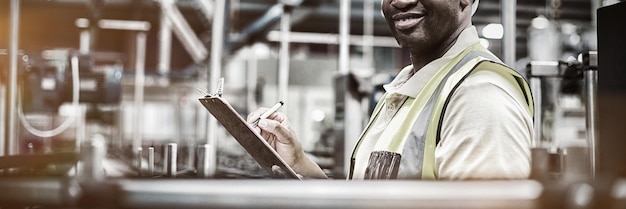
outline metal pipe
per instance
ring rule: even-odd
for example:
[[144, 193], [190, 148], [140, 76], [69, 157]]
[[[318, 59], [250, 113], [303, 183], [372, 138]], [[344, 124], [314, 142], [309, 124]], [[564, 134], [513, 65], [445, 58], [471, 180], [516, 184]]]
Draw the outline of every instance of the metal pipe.
[[597, 122], [598, 114], [597, 100], [598, 84], [597, 86], [598, 78], [598, 73], [597, 68], [598, 64], [597, 59], [597, 52], [590, 52], [584, 55], [583, 62], [588, 68], [583, 72], [584, 76], [584, 84], [585, 106], [586, 110], [585, 112], [587, 135], [589, 150], [591, 177], [595, 179], [596, 170], [598, 162], [598, 136], [597, 132], [598, 128], [598, 120]]
[[280, 54], [279, 55], [278, 90], [278, 100], [288, 101], [288, 92], [289, 70], [290, 61], [289, 52], [290, 38], [289, 34], [291, 29], [291, 9], [285, 9], [281, 17], [280, 27], [281, 29]]
[[85, 18], [80, 18], [76, 19], [75, 24], [79, 29], [80, 27], [79, 44], [79, 52], [83, 54], [86, 54], [90, 52], [92, 47], [92, 42], [91, 33], [92, 31], [90, 25], [91, 23], [89, 19]]
[[375, 63], [374, 60], [374, 29], [374, 0], [364, 0], [363, 5], [363, 11], [364, 9], [363, 16], [364, 20], [363, 27], [363, 56], [364, 61], [367, 62], [368, 66], [373, 68]]
[[212, 20], [214, 5], [213, 6], [213, 1], [209, 0], [195, 0], [201, 5], [201, 9], [208, 21]]
[[248, 53], [247, 60], [247, 75], [246, 73], [247, 80], [246, 84], [247, 88], [247, 100], [246, 98], [247, 104], [247, 110], [253, 110], [257, 108], [256, 95], [256, 91], [260, 91], [263, 89], [256, 89], [261, 87], [258, 84], [258, 58], [256, 54], [257, 53], [253, 45], [253, 47], [248, 48], [247, 53]]
[[597, 27], [597, 9], [601, 7], [602, 3], [602, 0], [591, 0], [591, 24], [594, 29], [598, 28]]
[[154, 176], [154, 172], [155, 158], [155, 152], [154, 147], [149, 147], [148, 150], [148, 173], [150, 177]]
[[6, 152], [1, 155], [13, 155], [18, 154], [19, 149], [17, 120], [17, 115], [15, 114], [17, 111], [17, 93], [18, 84], [17, 86], [18, 60], [19, 28], [20, 0], [11, 0], [10, 11], [11, 15], [10, 18], [9, 51], [9, 67], [10, 71], [8, 108], [8, 122], [7, 135], [8, 141], [5, 147], [3, 144]]
[[209, 172], [210, 165], [209, 163], [211, 159], [209, 158], [211, 157], [208, 153], [210, 149], [211, 149], [210, 144], [203, 144], [205, 145], [200, 145], [197, 150], [197, 166], [196, 164], [197, 175], [200, 177], [205, 177], [203, 178], [209, 177], [211, 176], [211, 172]]
[[134, 150], [142, 145], [143, 130], [143, 110], [144, 96], [145, 74], [145, 64], [146, 42], [146, 32], [140, 31], [136, 33], [136, 45], [135, 68], [135, 74], [134, 97], [134, 113], [133, 123], [134, 125], [132, 146]]
[[542, 79], [561, 76], [560, 75], [559, 63], [555, 61], [531, 61], [527, 66], [527, 72], [530, 78], [530, 86], [533, 97], [535, 110], [534, 113], [534, 132], [533, 139], [531, 143], [531, 147], [538, 147], [538, 148], [546, 146], [542, 144], [543, 140], [543, 129], [542, 131], [543, 123], [543, 113], [542, 100], [544, 96], [542, 94]]
[[500, 0], [501, 8], [502, 24], [504, 29], [503, 46], [503, 62], [509, 66], [515, 66], [516, 56], [516, 6], [517, 0]]
[[[339, 45], [340, 43], [338, 34], [326, 33], [320, 33], [298, 32], [290, 32], [290, 39], [291, 43], [323, 44], [333, 45]], [[396, 39], [392, 37], [382, 36], [374, 36], [372, 42], [370, 43], [372, 47], [380, 47], [397, 48], [401, 48], [398, 44]], [[349, 39], [350, 41], [349, 45], [360, 46], [366, 45], [366, 41], [363, 36], [359, 35], [350, 35]], [[267, 34], [266, 39], [271, 42], [280, 42], [281, 37], [279, 31], [271, 31]]]
[[169, 143], [166, 147], [166, 167], [165, 165], [166, 171], [166, 175], [170, 177], [174, 177], [176, 176], [177, 168], [177, 144], [175, 143]]
[[[243, 29], [241, 31], [233, 41], [234, 43], [242, 46], [251, 42], [254, 37], [262, 33], [270, 28], [275, 26], [275, 23], [279, 21], [282, 15], [285, 11], [285, 6], [279, 3], [269, 8], [263, 15], [247, 26]], [[231, 49], [237, 50], [241, 46], [235, 46]]]
[[136, 165], [138, 172], [139, 176], [143, 176], [143, 174], [142, 167], [143, 167], [142, 163], [143, 157], [142, 159], [143, 153], [143, 148], [138, 146], [136, 156]]
[[350, 8], [351, 10], [350, 0], [341, 0], [340, 5], [340, 19], [339, 32], [340, 30], [339, 39], [339, 75], [345, 75], [349, 74], [350, 70], [349, 44], [350, 42]]
[[531, 77], [529, 80], [535, 108], [534, 115], [534, 134], [533, 139], [531, 142], [531, 147], [535, 148], [539, 148], [543, 145], [541, 144], [542, 138], [542, 113], [543, 109], [541, 104], [542, 102], [542, 98], [541, 79], [538, 77]]
[[[361, 100], [358, 100], [349, 95], [347, 82], [340, 88], [344, 88], [343, 96], [344, 104], [344, 112], [343, 149], [343, 168], [344, 174], [348, 172], [351, 158], [352, 149], [359, 137], [359, 134], [363, 127], [363, 114]], [[350, 21], [351, 5], [350, 0], [341, 0], [340, 6], [339, 51], [339, 75], [346, 77], [351, 73], [350, 62]]]
[[444, 182], [422, 181], [339, 181], [319, 180], [297, 181], [273, 180], [198, 180], [187, 179], [183, 180], [120, 180], [116, 184], [120, 191], [116, 192], [120, 198], [118, 208], [272, 208], [357, 208], [362, 209], [387, 208], [538, 208], [543, 188], [541, 184], [535, 181], [458, 181]]
[[[222, 57], [224, 52], [224, 48], [223, 44], [225, 39], [224, 35], [226, 11], [230, 11], [226, 6], [226, 0], [215, 0], [214, 5], [215, 5], [213, 22], [212, 27], [212, 36], [210, 68], [210, 80], [208, 88], [211, 92], [216, 92], [221, 75], [222, 69]], [[212, 156], [210, 164], [212, 168], [208, 169], [212, 176], [216, 169], [216, 155], [217, 131], [218, 126], [217, 121], [214, 117], [208, 117], [207, 138], [207, 143], [212, 145], [209, 150], [209, 155]]]
[[[171, 25], [174, 32], [181, 42], [186, 50], [188, 51], [194, 62], [199, 63], [203, 62], [206, 57], [208, 53], [207, 50], [202, 42], [195, 34], [190, 25], [186, 21], [181, 13], [175, 5], [163, 4], [162, 8], [162, 12], [168, 17], [172, 24]], [[216, 16], [218, 12], [219, 13], [223, 13], [224, 11], [216, 11]], [[220, 5], [216, 3], [216, 6]], [[222, 30], [217, 32], [223, 32]], [[214, 38], [213, 41], [217, 41]], [[215, 44], [215, 42], [212, 43]]]
[[84, 144], [81, 150], [81, 161], [83, 164], [83, 168], [82, 172], [79, 177], [81, 182], [90, 183], [102, 181], [105, 177], [103, 163], [106, 157], [106, 142], [105, 138], [101, 135], [94, 135], [89, 142]]
[[5, 85], [3, 85], [7, 83], [4, 81], [0, 81], [3, 84], [0, 84], [0, 98], [2, 98], [2, 101], [0, 101], [0, 117], [2, 121], [0, 125], [0, 157], [4, 156], [5, 150], [5, 144], [7, 137], [5, 133], [7, 133], [6, 130], [6, 118], [7, 120], [6, 113], [6, 107], [7, 101], [5, 100], [7, 97], [7, 93], [6, 89], [7, 89]]
[[[167, 75], [169, 73], [171, 64], [171, 55], [172, 35], [171, 22], [163, 11], [161, 11], [160, 19], [159, 40], [159, 49], [157, 69], [159, 74], [163, 75]], [[174, 4], [172, 0], [160, 0], [161, 7], [166, 7], [168, 3], [170, 5]]]

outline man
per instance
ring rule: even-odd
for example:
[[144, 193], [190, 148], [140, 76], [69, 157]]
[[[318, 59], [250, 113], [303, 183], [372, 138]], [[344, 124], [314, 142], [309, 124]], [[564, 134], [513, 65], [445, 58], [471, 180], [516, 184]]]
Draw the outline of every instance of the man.
[[[410, 52], [412, 65], [405, 67], [390, 84], [385, 85], [386, 93], [379, 102], [353, 153], [349, 179], [437, 179], [454, 180], [477, 179], [526, 179], [530, 172], [530, 145], [532, 137], [533, 103], [528, 86], [524, 79], [513, 70], [505, 66], [494, 56], [480, 45], [476, 29], [471, 23], [471, 18], [478, 4], [478, 0], [392, 0], [382, 0], [382, 10], [389, 28], [399, 44]], [[259, 123], [260, 132], [293, 169], [303, 177], [318, 178], [326, 177], [319, 167], [305, 155], [285, 115], [281, 113], [276, 113]], [[248, 115], [249, 120], [256, 118], [267, 109], [262, 108]]]

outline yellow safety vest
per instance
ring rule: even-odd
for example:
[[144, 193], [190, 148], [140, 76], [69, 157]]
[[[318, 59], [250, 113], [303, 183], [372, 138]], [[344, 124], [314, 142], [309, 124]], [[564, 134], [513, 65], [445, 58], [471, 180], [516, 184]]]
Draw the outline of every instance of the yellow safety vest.
[[[489, 70], [500, 74], [515, 86], [525, 98], [529, 115], [534, 115], [533, 101], [530, 89], [524, 77], [514, 70], [502, 64], [495, 62], [496, 58], [478, 43], [469, 47], [450, 61], [434, 75], [424, 88], [415, 98], [409, 97], [402, 105], [405, 110], [404, 114], [397, 113], [380, 136], [391, 137], [389, 142], [386, 146], [384, 151], [375, 151], [371, 153], [365, 175], [365, 179], [393, 179], [397, 178], [418, 179], [435, 179], [435, 161], [434, 156], [435, 148], [440, 140], [441, 127], [446, 107], [454, 91], [471, 74], [480, 70]], [[357, 153], [362, 140], [364, 139], [381, 110], [384, 100], [380, 101], [375, 108], [366, 128], [361, 135], [352, 155], [350, 171], [348, 178], [352, 179], [354, 172], [354, 165]]]

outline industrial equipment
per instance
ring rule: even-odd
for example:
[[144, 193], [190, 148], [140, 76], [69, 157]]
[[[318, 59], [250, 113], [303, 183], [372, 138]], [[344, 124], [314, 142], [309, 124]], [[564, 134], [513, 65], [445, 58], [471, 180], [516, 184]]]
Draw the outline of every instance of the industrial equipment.
[[[367, 117], [369, 97], [383, 89], [359, 89], [356, 81], [380, 71], [386, 81], [404, 62], [393, 37], [389, 37], [380, 15], [372, 10], [378, 4], [366, 1], [289, 0], [269, 1], [245, 0], [188, 0], [128, 1], [89, 0], [87, 12], [83, 11], [84, 1], [62, 0], [14, 0], [0, 2], [0, 12], [11, 13], [11, 48], [0, 53], [9, 55], [10, 63], [2, 63], [0, 71], [0, 116], [7, 116], [1, 127], [0, 160], [0, 208], [368, 208], [626, 208], [622, 132], [623, 77], [619, 67], [623, 61], [623, 28], [606, 20], [622, 20], [625, 3], [599, 11], [599, 29], [610, 41], [600, 43], [599, 58], [593, 53], [583, 54], [578, 61], [531, 62], [528, 69], [539, 108], [544, 95], [542, 79], [563, 79], [553, 91], [581, 98], [586, 108], [568, 112], [578, 118], [585, 118], [586, 126], [567, 144], [547, 140], [542, 111], [538, 110], [534, 147], [532, 151], [532, 175], [530, 179], [509, 181], [483, 180], [439, 182], [429, 181], [344, 181], [347, 160], [356, 131]], [[196, 100], [205, 95], [195, 93], [198, 88], [212, 92], [222, 76], [227, 79], [224, 95], [232, 104], [234, 111], [242, 115], [261, 105], [266, 106], [284, 98], [288, 99], [283, 109], [301, 134], [304, 148], [333, 179], [295, 181], [273, 177], [254, 162]], [[40, 14], [63, 23], [19, 28], [19, 17], [27, 17], [20, 22], [32, 23], [32, 16]], [[585, 16], [589, 9], [566, 12], [564, 1], [552, 0], [553, 13]], [[517, 25], [507, 25], [507, 47], [516, 39], [511, 29], [529, 21], [515, 21], [516, 15], [506, 20]], [[498, 13], [500, 8], [497, 1], [483, 0], [480, 10]], [[599, 84], [599, 106], [595, 102], [597, 71], [608, 73]], [[517, 17], [526, 18], [524, 12], [536, 15], [536, 8], [520, 7]], [[363, 36], [354, 33], [361, 25], [349, 23], [363, 16]], [[482, 24], [494, 18], [475, 15], [475, 23]], [[330, 54], [333, 59], [314, 57], [310, 52]], [[370, 73], [362, 78], [354, 74], [359, 67]], [[516, 4], [506, 1], [506, 11], [515, 11]], [[18, 15], [20, 2], [30, 10]], [[600, 109], [601, 118], [612, 119], [598, 122], [595, 109]], [[63, 15], [49, 15], [55, 11], [74, 11]], [[510, 55], [520, 48], [507, 48], [505, 54]], [[267, 42], [259, 48], [249, 46], [260, 41]], [[364, 59], [354, 58], [355, 51], [362, 52]], [[175, 72], [179, 65], [189, 66], [182, 72]], [[355, 4], [365, 7], [350, 13]], [[385, 61], [385, 66], [375, 63], [374, 58]], [[385, 56], [374, 55], [384, 50]], [[2, 5], [10, 5], [10, 12]]]

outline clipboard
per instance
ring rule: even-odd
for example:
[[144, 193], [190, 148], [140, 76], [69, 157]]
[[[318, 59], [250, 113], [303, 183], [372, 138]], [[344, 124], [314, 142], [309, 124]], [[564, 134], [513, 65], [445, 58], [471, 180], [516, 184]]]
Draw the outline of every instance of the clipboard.
[[255, 131], [251, 124], [247, 123], [226, 100], [221, 97], [214, 95], [210, 95], [199, 99], [201, 103], [225, 128], [238, 142], [256, 161], [257, 163], [272, 175], [274, 175], [271, 168], [274, 165], [280, 166], [287, 176], [286, 178], [301, 179], [296, 173], [278, 154], [259, 133]]

